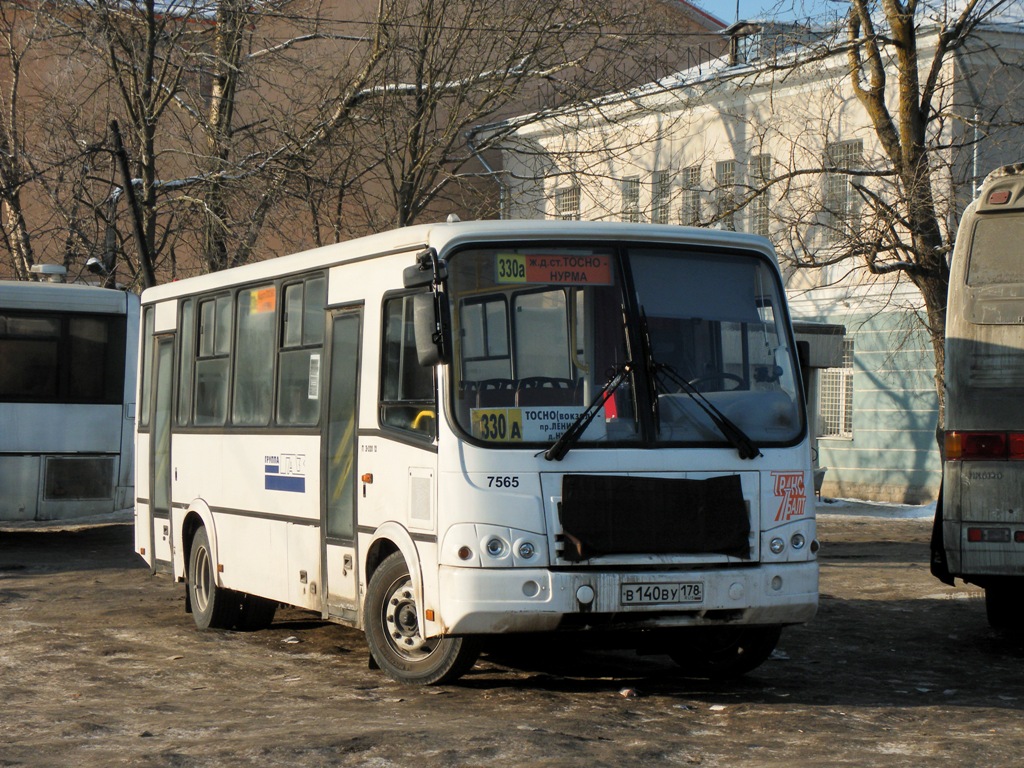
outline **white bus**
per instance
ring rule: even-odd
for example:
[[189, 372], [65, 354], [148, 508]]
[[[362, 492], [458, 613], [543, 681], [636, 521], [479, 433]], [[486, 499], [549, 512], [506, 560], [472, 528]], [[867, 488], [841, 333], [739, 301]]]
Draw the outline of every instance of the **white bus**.
[[965, 211], [958, 232], [951, 265], [947, 307], [945, 359], [946, 398], [943, 478], [933, 543], [933, 573], [950, 585], [954, 576], [984, 588], [989, 624], [998, 629], [1024, 629], [1024, 251], [1024, 163], [995, 170], [985, 180], [978, 198]]
[[134, 495], [133, 447], [139, 316], [139, 296], [121, 291], [81, 285], [0, 280], [0, 514], [0, 522], [62, 520], [109, 513], [132, 507]]
[[374, 663], [399, 682], [426, 684], [452, 680], [471, 668], [487, 635], [586, 630], [649, 652], [668, 653], [694, 675], [728, 676], [751, 670], [771, 654], [783, 625], [808, 621], [816, 611], [818, 575], [809, 450], [798, 364], [778, 265], [768, 240], [748, 235], [674, 227], [572, 222], [503, 221], [416, 226], [150, 289], [144, 293], [136, 514], [137, 550], [153, 568], [186, 583], [187, 605], [199, 627], [251, 629], [268, 625], [278, 604], [297, 606], [365, 631]]

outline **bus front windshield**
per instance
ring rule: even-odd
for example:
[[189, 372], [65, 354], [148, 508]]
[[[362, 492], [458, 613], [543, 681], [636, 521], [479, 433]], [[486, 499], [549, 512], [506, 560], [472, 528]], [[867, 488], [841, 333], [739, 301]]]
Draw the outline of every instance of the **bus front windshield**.
[[720, 416], [759, 446], [790, 444], [802, 436], [803, 422], [794, 359], [785, 328], [781, 290], [773, 268], [757, 254], [701, 252], [668, 246], [504, 247], [466, 249], [452, 255], [448, 264], [455, 344], [453, 414], [460, 429], [480, 443], [550, 445], [605, 393], [607, 399], [575, 445], [670, 443], [689, 445], [727, 445], [736, 441], [723, 433]]

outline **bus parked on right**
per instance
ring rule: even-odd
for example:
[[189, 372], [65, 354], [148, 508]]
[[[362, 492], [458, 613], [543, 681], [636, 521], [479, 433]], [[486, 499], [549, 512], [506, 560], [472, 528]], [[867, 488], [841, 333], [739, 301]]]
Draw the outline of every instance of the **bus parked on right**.
[[946, 410], [944, 432], [943, 483], [932, 547], [932, 572], [948, 584], [955, 577], [984, 588], [988, 621], [995, 629], [1024, 630], [1024, 162], [999, 168], [986, 178], [979, 197], [967, 207], [961, 222], [951, 265], [947, 310], [945, 356]]

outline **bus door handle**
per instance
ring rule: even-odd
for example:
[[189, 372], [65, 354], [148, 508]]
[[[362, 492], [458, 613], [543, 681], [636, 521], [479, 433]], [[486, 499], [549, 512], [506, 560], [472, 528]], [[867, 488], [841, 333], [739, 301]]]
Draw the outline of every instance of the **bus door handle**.
[[342, 575], [347, 576], [349, 571], [353, 569], [353, 559], [351, 555], [344, 555], [343, 560], [343, 568]]

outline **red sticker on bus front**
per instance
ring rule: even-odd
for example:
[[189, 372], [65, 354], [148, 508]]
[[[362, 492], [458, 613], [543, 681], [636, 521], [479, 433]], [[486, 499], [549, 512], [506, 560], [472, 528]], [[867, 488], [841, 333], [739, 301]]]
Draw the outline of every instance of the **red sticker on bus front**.
[[612, 285], [610, 260], [609, 256], [588, 255], [584, 256], [564, 255], [526, 255], [526, 282], [537, 283], [580, 285]]
[[806, 498], [804, 476], [803, 471], [782, 472], [772, 471], [772, 475], [774, 479], [774, 494], [781, 502], [775, 518], [776, 522], [787, 521], [794, 517], [803, 516], [805, 512]]

